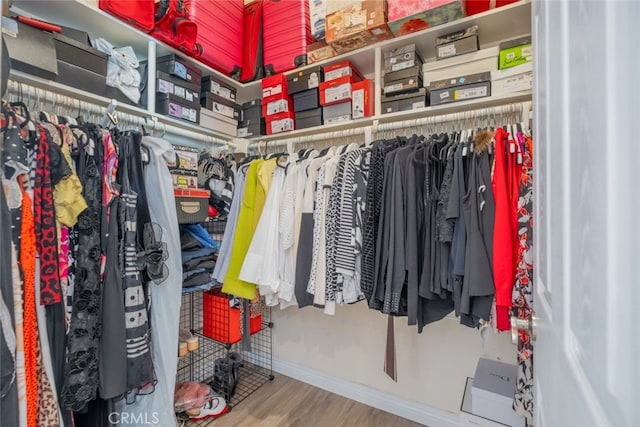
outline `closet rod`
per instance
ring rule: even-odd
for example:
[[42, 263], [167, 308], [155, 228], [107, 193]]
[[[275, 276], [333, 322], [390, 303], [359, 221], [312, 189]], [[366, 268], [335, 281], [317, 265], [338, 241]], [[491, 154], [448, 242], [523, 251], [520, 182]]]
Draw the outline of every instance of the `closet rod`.
[[[8, 83], [8, 93], [16, 96], [30, 108], [42, 109], [42, 105], [49, 104], [53, 110], [61, 106], [79, 115], [83, 114], [98, 117], [97, 123], [105, 117], [108, 107], [114, 103], [128, 112], [117, 111], [118, 121], [130, 126], [144, 126], [146, 130], [154, 130], [162, 133], [162, 136], [169, 134], [182, 137], [210, 145], [228, 146], [235, 149], [238, 145], [233, 141], [224, 140], [208, 134], [162, 122], [162, 118], [155, 115], [149, 115], [139, 108], [122, 104], [118, 105], [116, 100], [94, 96], [90, 102], [85, 97], [62, 94], [66, 91], [61, 87], [60, 93], [31, 85], [23, 82], [10, 79]], [[100, 100], [104, 100], [104, 105], [98, 104]], [[79, 95], [85, 92], [78, 91]]]
[[451, 122], [470, 121], [481, 118], [514, 114], [521, 120], [524, 113], [530, 103], [521, 102], [497, 106], [471, 110], [460, 112], [441, 115], [424, 117], [416, 119], [378, 124], [373, 126], [373, 132], [395, 130], [409, 128], [413, 128]]
[[266, 148], [274, 146], [280, 146], [304, 143], [343, 138], [360, 135], [364, 135], [370, 126], [363, 127], [357, 127], [338, 131], [326, 132], [302, 136], [278, 139], [277, 140], [261, 141], [252, 141], [249, 145], [249, 149], [257, 149]]

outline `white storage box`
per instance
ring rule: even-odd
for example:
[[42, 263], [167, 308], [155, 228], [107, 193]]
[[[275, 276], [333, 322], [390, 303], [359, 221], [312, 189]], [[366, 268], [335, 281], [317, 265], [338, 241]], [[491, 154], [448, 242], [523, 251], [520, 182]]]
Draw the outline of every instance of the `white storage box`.
[[473, 381], [473, 378], [467, 378], [463, 398], [459, 415], [459, 427], [508, 427], [507, 425], [490, 420], [479, 416], [472, 413], [472, 398], [471, 393]]
[[516, 385], [517, 366], [489, 359], [480, 358], [477, 365], [472, 386], [472, 413], [482, 417], [487, 418], [512, 427], [525, 427], [525, 419], [517, 414], [512, 408]]
[[502, 70], [492, 71], [491, 75], [492, 83], [492, 95], [496, 96], [515, 92], [532, 90], [532, 62]]
[[498, 70], [498, 46], [490, 48], [482, 49], [475, 52], [437, 61], [434, 60], [423, 64], [423, 86], [428, 87], [430, 82], [466, 75], [490, 71], [491, 72]]
[[238, 121], [207, 109], [201, 109], [200, 125], [205, 128], [213, 130], [229, 135], [235, 136], [237, 131]]

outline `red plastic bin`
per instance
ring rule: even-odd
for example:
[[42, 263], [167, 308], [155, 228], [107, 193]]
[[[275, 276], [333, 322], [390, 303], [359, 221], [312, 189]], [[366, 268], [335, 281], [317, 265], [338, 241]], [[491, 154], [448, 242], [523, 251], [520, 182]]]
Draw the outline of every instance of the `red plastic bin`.
[[[240, 308], [230, 306], [230, 297], [219, 289], [214, 289], [203, 293], [203, 335], [219, 342], [227, 344], [233, 344], [238, 342], [242, 339], [241, 312]], [[262, 316], [258, 315], [250, 319], [250, 332], [252, 335], [260, 331], [262, 327]]]

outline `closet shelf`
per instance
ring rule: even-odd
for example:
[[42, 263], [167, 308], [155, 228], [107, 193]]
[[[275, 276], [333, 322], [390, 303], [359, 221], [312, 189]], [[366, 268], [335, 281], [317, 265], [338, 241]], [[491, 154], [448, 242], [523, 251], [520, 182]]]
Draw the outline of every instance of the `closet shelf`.
[[[350, 60], [365, 76], [373, 76], [375, 72], [375, 51], [378, 47], [383, 51], [411, 43], [416, 43], [417, 49], [427, 61], [435, 58], [435, 41], [436, 37], [474, 25], [479, 26], [479, 40], [482, 48], [496, 45], [501, 41], [531, 33], [531, 0], [522, 0], [515, 3], [428, 29], [385, 41], [350, 52], [310, 65], [289, 71], [286, 75], [292, 75], [307, 68], [343, 60]], [[13, 11], [56, 23], [80, 29], [87, 32], [93, 37], [103, 37], [117, 46], [131, 45], [140, 57], [146, 59], [148, 55], [148, 45], [151, 40], [157, 45], [157, 55], [161, 56], [173, 53], [184, 54], [156, 40], [151, 36], [100, 10], [97, 5], [97, 0], [14, 0]], [[261, 97], [261, 81], [256, 81], [243, 84], [191, 58], [187, 58], [208, 74], [212, 74], [224, 80], [238, 90], [238, 99], [242, 102]]]
[[[116, 111], [146, 120], [145, 126], [150, 130], [155, 129], [162, 132], [184, 136], [205, 143], [235, 145], [236, 135], [227, 135], [184, 121], [156, 113], [152, 113], [141, 107], [131, 105], [118, 101]], [[26, 90], [20, 90], [20, 83], [50, 92], [63, 97], [68, 97], [72, 100], [65, 109], [87, 115], [86, 104], [94, 104], [106, 108], [112, 100], [108, 98], [73, 88], [69, 86], [11, 69], [10, 79], [18, 84], [18, 91], [12, 91], [21, 95], [25, 104], [32, 104], [39, 101], [35, 95]], [[48, 98], [47, 103], [55, 104], [52, 98]], [[95, 114], [104, 114], [102, 108], [100, 112], [95, 110]]]
[[441, 115], [475, 110], [485, 108], [520, 102], [532, 101], [532, 91], [523, 91], [505, 95], [477, 99], [436, 106], [431, 106], [409, 111], [405, 111], [374, 116], [362, 119], [346, 121], [338, 123], [297, 130], [290, 132], [250, 138], [250, 141], [255, 142], [262, 141], [266, 142], [318, 134], [328, 134], [332, 132], [348, 129], [362, 128], [377, 123], [379, 124], [397, 122]]

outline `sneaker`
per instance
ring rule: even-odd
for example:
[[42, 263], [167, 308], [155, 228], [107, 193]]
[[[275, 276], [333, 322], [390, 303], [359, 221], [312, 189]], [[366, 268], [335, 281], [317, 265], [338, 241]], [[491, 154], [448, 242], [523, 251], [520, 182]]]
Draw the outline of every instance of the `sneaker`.
[[200, 420], [208, 418], [215, 418], [225, 414], [230, 410], [224, 398], [217, 396], [207, 400], [201, 409], [199, 415], [191, 416], [191, 420]]

